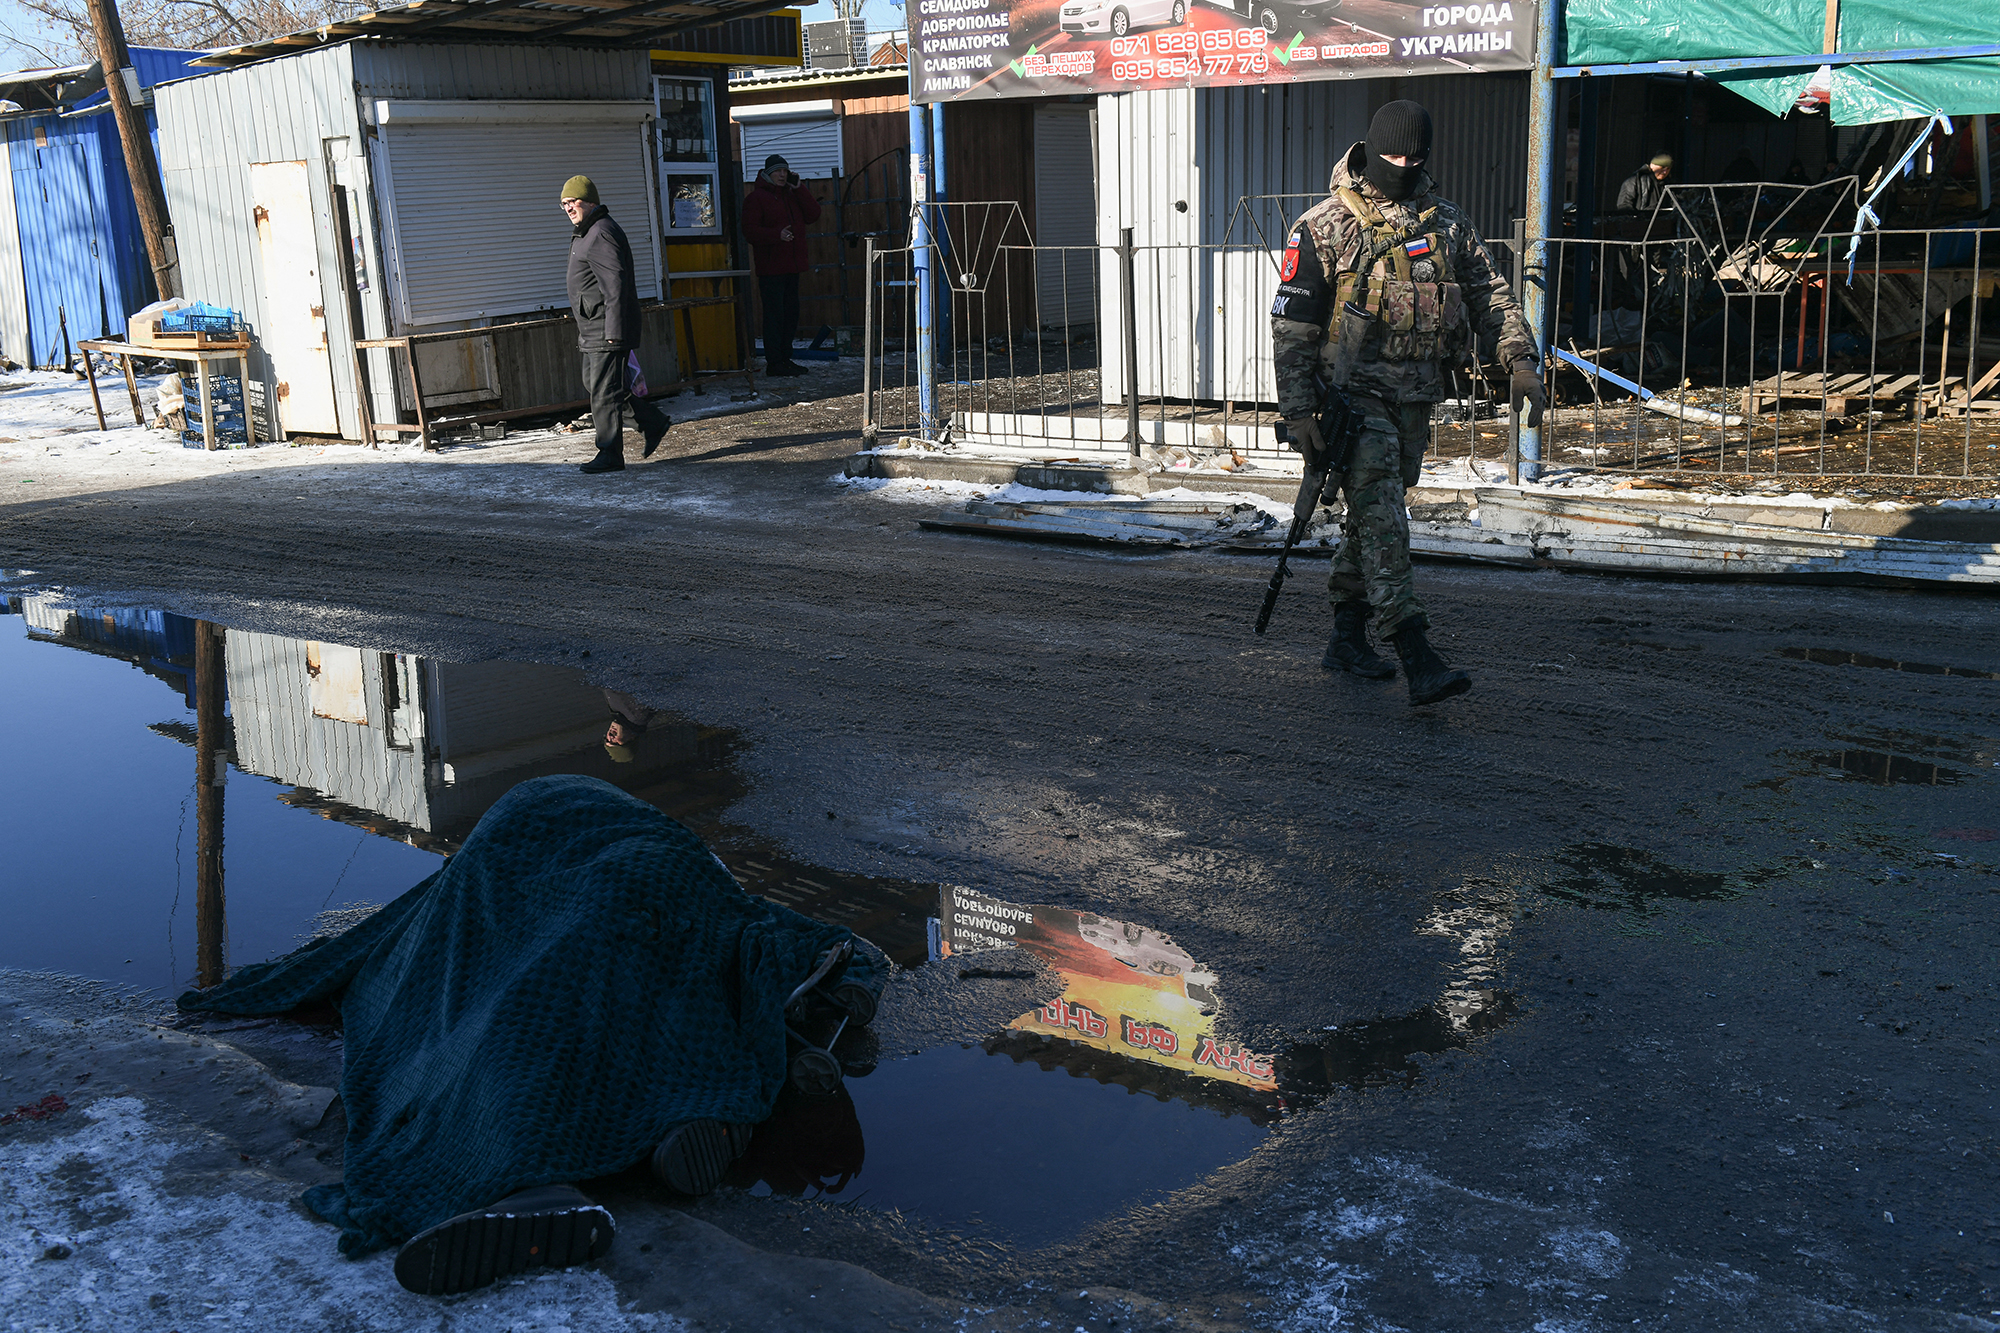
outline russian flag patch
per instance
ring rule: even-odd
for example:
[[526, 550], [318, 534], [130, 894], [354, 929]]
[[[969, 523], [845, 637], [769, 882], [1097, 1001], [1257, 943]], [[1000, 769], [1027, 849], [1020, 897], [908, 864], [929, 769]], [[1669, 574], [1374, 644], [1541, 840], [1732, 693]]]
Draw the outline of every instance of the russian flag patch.
[[1433, 250], [1428, 235], [1405, 242], [1406, 255], [1413, 259], [1430, 254]]

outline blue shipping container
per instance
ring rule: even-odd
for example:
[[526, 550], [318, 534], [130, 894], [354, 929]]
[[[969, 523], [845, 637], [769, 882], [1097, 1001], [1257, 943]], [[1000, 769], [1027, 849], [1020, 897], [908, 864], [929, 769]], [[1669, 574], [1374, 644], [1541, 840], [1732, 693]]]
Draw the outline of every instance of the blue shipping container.
[[[93, 114], [24, 116], [0, 124], [7, 142], [18, 221], [16, 236], [0, 235], [0, 262], [11, 261], [10, 250], [18, 253], [23, 276], [30, 366], [62, 365], [64, 326], [72, 349], [79, 338], [124, 337], [129, 316], [155, 299], [155, 287], [115, 121], [101, 92], [77, 109], [101, 108]], [[187, 67], [201, 52], [134, 47], [130, 54], [143, 86], [215, 72]], [[143, 113], [157, 149], [157, 129], [152, 110]]]

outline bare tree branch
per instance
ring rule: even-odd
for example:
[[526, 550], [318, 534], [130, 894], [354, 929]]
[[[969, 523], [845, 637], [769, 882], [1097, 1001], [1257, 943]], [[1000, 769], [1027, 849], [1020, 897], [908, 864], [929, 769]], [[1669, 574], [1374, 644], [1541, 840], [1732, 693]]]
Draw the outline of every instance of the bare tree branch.
[[[119, 9], [128, 44], [178, 49], [207, 49], [244, 44], [294, 32], [318, 28], [373, 9], [368, 0], [122, 0]], [[14, 0], [20, 7], [41, 18], [54, 29], [54, 50], [35, 52], [44, 58], [56, 57], [55, 63], [83, 63], [96, 48], [95, 36], [84, 0]], [[32, 49], [15, 37], [15, 44]]]

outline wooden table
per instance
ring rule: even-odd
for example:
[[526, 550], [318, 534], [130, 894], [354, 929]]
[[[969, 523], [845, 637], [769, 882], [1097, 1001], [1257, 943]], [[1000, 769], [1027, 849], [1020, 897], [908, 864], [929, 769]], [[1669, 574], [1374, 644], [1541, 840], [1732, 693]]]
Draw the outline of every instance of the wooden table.
[[124, 375], [137, 425], [146, 425], [132, 367], [134, 356], [171, 360], [195, 364], [205, 450], [218, 450], [210, 378], [210, 363], [221, 360], [237, 361], [244, 402], [246, 445], [255, 445], [254, 418], [248, 398], [248, 341], [233, 346], [209, 347], [138, 344], [108, 339], [80, 339], [76, 346], [87, 354], [83, 359], [100, 430], [109, 430], [88, 352], [96, 351], [120, 357]]

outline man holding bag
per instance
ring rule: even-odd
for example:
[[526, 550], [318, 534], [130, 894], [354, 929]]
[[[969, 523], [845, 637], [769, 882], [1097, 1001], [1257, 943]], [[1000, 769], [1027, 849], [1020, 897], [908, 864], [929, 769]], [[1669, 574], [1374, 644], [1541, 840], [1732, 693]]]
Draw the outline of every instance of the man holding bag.
[[631, 246], [624, 232], [610, 216], [590, 178], [578, 174], [564, 184], [560, 203], [574, 230], [567, 274], [568, 295], [578, 330], [582, 377], [590, 399], [597, 454], [578, 468], [586, 474], [623, 470], [623, 414], [628, 408], [644, 435], [643, 457], [651, 457], [672, 422], [643, 396], [643, 382], [638, 376], [636, 352], [641, 343], [641, 322]]

